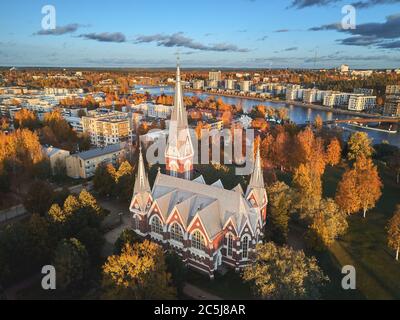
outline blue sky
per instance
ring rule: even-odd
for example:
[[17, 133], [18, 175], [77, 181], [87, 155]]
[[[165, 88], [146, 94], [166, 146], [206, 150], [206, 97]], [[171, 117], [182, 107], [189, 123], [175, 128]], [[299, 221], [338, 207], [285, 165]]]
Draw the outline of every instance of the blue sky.
[[[107, 1], [81, 0], [57, 1], [19, 0], [9, 1], [3, 0], [0, 5], [0, 65], [16, 66], [115, 67], [173, 67], [179, 50], [182, 67], [315, 67], [334, 67], [346, 62], [354, 68], [400, 68], [400, 0], [235, 0], [201, 1], [161, 0], [157, 1], [119, 0]], [[356, 30], [343, 30], [338, 24], [343, 19], [342, 6], [354, 3], [356, 10]], [[42, 7], [49, 4], [56, 8], [56, 29], [48, 31], [42, 29]]]

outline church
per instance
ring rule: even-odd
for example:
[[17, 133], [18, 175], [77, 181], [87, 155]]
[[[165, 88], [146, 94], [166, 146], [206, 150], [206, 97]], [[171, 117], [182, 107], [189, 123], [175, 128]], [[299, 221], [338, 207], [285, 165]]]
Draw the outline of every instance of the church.
[[166, 174], [159, 172], [151, 189], [145, 167], [141, 147], [139, 157], [138, 170], [135, 178], [134, 191], [130, 206], [130, 211], [133, 215], [132, 229], [139, 235], [147, 238], [177, 252], [187, 266], [204, 273], [213, 278], [216, 271], [223, 267], [232, 268], [238, 271], [254, 260], [256, 244], [261, 241], [266, 220], [266, 211], [268, 200], [265, 190], [259, 148], [256, 154], [253, 171], [246, 191], [239, 185], [231, 190], [225, 189], [220, 179], [209, 186], [201, 175], [193, 180], [193, 162], [194, 152], [188, 125], [187, 113], [184, 104], [179, 65], [176, 74], [176, 84], [173, 110], [169, 127], [169, 134], [165, 152]]

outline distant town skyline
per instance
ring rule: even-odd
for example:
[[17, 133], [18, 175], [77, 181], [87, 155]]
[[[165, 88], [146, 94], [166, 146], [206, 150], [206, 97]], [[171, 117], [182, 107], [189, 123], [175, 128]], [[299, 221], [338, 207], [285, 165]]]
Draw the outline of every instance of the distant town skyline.
[[[344, 63], [353, 68], [400, 68], [400, 0], [353, 0], [349, 1], [333, 0], [306, 0], [264, 1], [260, 0], [214, 1], [205, 0], [196, 2], [178, 1], [130, 1], [126, 0], [104, 1], [53, 1], [49, 3], [36, 0], [28, 1], [17, 0], [2, 2], [0, 14], [0, 66], [65, 67], [174, 67], [178, 51], [183, 68], [332, 68]], [[42, 7], [51, 4], [56, 10], [56, 28], [48, 30], [42, 29]], [[345, 15], [342, 11], [343, 6], [351, 4], [356, 8], [356, 29], [342, 29], [340, 23]]]

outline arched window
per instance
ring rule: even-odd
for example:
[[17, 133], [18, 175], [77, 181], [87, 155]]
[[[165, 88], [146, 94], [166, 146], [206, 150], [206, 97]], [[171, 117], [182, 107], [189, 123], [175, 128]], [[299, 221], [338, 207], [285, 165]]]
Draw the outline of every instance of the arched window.
[[202, 235], [198, 230], [193, 233], [191, 243], [192, 247], [203, 251], [205, 250], [205, 243], [203, 235]]
[[248, 257], [248, 250], [249, 240], [248, 236], [244, 236], [242, 239], [242, 257], [243, 259], [247, 259]]
[[140, 228], [140, 220], [138, 216], [136, 216], [134, 220], [134, 226], [136, 230], [139, 230]]
[[171, 239], [172, 239], [179, 242], [183, 242], [183, 233], [181, 227], [176, 223], [175, 223], [171, 226], [170, 233]]
[[177, 162], [171, 162], [170, 165], [170, 175], [174, 177], [177, 177], [178, 175], [178, 171], [179, 167], [178, 166], [176, 163]]
[[191, 162], [189, 161], [188, 160], [185, 164], [184, 168], [185, 170], [185, 178], [186, 180], [190, 180], [191, 178]]
[[233, 253], [233, 238], [232, 234], [230, 234], [228, 235], [227, 244], [227, 255], [231, 257], [232, 257]]
[[158, 234], [162, 234], [163, 232], [163, 228], [160, 219], [156, 216], [154, 216], [151, 223], [151, 232], [157, 233]]

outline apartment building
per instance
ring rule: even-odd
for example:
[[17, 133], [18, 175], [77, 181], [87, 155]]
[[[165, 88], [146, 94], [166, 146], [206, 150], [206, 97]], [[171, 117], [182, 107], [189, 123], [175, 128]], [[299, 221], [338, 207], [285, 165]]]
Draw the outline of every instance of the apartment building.
[[99, 148], [90, 150], [76, 154], [70, 156], [66, 158], [66, 171], [68, 176], [75, 179], [79, 179], [80, 178], [85, 179], [89, 178], [93, 176], [98, 165], [104, 163], [110, 163], [116, 166], [120, 159], [126, 155], [127, 149], [127, 145], [124, 143], [109, 145], [103, 148]]
[[376, 96], [355, 95], [352, 95], [349, 99], [348, 110], [357, 111], [361, 111], [371, 109], [376, 105]]
[[400, 95], [387, 95], [384, 107], [384, 115], [389, 116], [400, 117]]
[[133, 125], [132, 120], [128, 113], [124, 112], [112, 111], [105, 109], [97, 109], [99, 110], [90, 111], [87, 116], [82, 117], [82, 123], [83, 131], [88, 133], [90, 136], [92, 144], [98, 147], [102, 147], [123, 142], [132, 142], [133, 138]]

